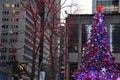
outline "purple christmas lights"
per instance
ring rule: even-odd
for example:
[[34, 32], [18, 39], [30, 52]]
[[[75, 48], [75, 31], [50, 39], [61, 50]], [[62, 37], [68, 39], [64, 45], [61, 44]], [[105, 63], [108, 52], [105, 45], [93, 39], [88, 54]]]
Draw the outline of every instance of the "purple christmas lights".
[[102, 6], [98, 5], [100, 6], [97, 6], [97, 11], [93, 18], [94, 20], [92, 26], [91, 33], [90, 37], [86, 43], [85, 53], [82, 56], [82, 64], [81, 64], [79, 69], [77, 73], [76, 74], [76, 80], [120, 80], [119, 77], [119, 72], [118, 67], [115, 63], [115, 61], [114, 63], [115, 57], [111, 54], [110, 47], [110, 41], [109, 36], [107, 32], [104, 20], [104, 13], [102, 11]]

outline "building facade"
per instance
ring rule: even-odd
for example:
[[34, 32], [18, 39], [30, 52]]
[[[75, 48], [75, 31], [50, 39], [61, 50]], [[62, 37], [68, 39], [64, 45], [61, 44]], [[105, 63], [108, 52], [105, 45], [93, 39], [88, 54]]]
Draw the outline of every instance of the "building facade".
[[[0, 79], [3, 78], [3, 80], [7, 79], [6, 78], [6, 74], [8, 76], [8, 80], [10, 79], [11, 80], [14, 72], [13, 67], [13, 52], [16, 56], [16, 58], [20, 63], [24, 63], [25, 64], [28, 71], [30, 72], [30, 68], [32, 64], [32, 52], [33, 54], [32, 48], [33, 44], [32, 46], [33, 35], [32, 32], [34, 32], [34, 29], [30, 29], [34, 26], [33, 23], [34, 23], [33, 21], [32, 14], [28, 11], [27, 10], [25, 11], [19, 0], [11, 0], [13, 1], [5, 0], [0, 0], [0, 9], [1, 7], [0, 14], [0, 23], [1, 21], [0, 28], [0, 45], [1, 43], [0, 50]], [[30, 0], [32, 4], [35, 8], [37, 7], [45, 11], [41, 12], [43, 13], [40, 12], [38, 16], [38, 18], [37, 27], [39, 28], [42, 26], [46, 25], [48, 28], [45, 30], [44, 35], [45, 35], [49, 38], [50, 38], [51, 32], [53, 30], [48, 29], [50, 28], [54, 25], [50, 24], [52, 23], [53, 19], [54, 18], [58, 20], [57, 23], [59, 23], [60, 19], [60, 12], [57, 13], [56, 16], [52, 14], [53, 12], [51, 8], [55, 8], [57, 11], [60, 7], [60, 5], [59, 0], [55, 0], [55, 3], [53, 7], [49, 6], [51, 10], [48, 12], [49, 11], [48, 6], [45, 8], [46, 5], [42, 1], [41, 3], [37, 5], [34, 0]], [[50, 54], [50, 42], [46, 39], [45, 38], [41, 39], [39, 37], [36, 39], [38, 42], [42, 39], [42, 55], [38, 55], [41, 54], [40, 50], [39, 52], [36, 59], [37, 65], [34, 67], [36, 67], [40, 68], [41, 66], [38, 67], [42, 60], [42, 65], [41, 71], [45, 73], [45, 78], [46, 80], [50, 80], [51, 78], [51, 73], [52, 69], [51, 68], [51, 64], [50, 59], [51, 61]], [[54, 69], [55, 67], [54, 73], [55, 71], [54, 79], [58, 80], [59, 76], [59, 54], [58, 56], [59, 51], [58, 49], [55, 53], [54, 64]], [[56, 33], [54, 33], [53, 45], [52, 47], [53, 51], [57, 46], [56, 45], [58, 42], [58, 34]], [[39, 72], [37, 70], [35, 73], [35, 77], [38, 78], [38, 76]], [[29, 79], [29, 78], [23, 75], [22, 74], [22, 78], [25, 79]], [[2, 68], [6, 66], [9, 66], [5, 68], [7, 69], [5, 70]], [[43, 24], [46, 19], [47, 18], [48, 18], [46, 22], [45, 23], [47, 24]], [[55, 25], [56, 27], [58, 26], [59, 28], [59, 25]], [[38, 46], [38, 43], [36, 43], [36, 46]], [[27, 0], [22, 0], [25, 1]], [[39, 31], [41, 31], [40, 29]], [[38, 6], [39, 5], [41, 6]], [[50, 14], [47, 14], [48, 13]], [[43, 28], [42, 29], [43, 31]]]
[[[22, 64], [25, 64], [26, 66], [27, 67], [31, 65], [32, 61], [32, 45], [31, 43], [33, 39], [32, 33], [31, 32], [33, 31], [30, 31], [32, 26], [33, 26], [33, 21], [31, 13], [28, 11], [24, 11], [24, 9], [19, 0], [11, 0], [13, 1], [5, 0], [0, 0], [0, 9], [1, 7], [0, 16], [1, 14], [0, 19], [1, 24], [0, 26], [1, 30], [0, 35], [1, 35], [0, 39], [1, 43], [0, 50], [0, 61], [2, 66], [0, 67], [4, 67], [8, 68], [8, 72], [7, 70], [6, 73], [4, 73], [4, 70], [0, 69], [1, 71], [1, 75], [3, 72], [3, 74], [9, 73], [8, 77], [9, 77], [10, 80], [13, 79], [19, 78], [20, 77], [24, 79], [27, 79], [28, 77], [24, 78], [26, 77], [23, 75], [17, 74], [19, 73], [14, 73], [15, 70], [13, 69], [16, 69], [13, 63], [14, 63], [13, 55], [15, 55], [16, 59]], [[34, 3], [32, 5], [36, 6], [35, 5], [35, 2], [33, 1]], [[40, 24], [40, 22], [37, 23]], [[28, 69], [27, 69], [28, 71], [30, 70]], [[39, 18], [40, 20], [40, 17]], [[39, 39], [38, 40], [39, 42]], [[38, 60], [38, 57], [37, 58]]]
[[[68, 32], [72, 33], [68, 35], [68, 43], [70, 48], [68, 48], [69, 57], [68, 70], [68, 80], [72, 80], [72, 73], [69, 71], [73, 70], [73, 71], [77, 69], [80, 65], [81, 61], [81, 56], [84, 50], [85, 44], [87, 40], [89, 37], [90, 32], [90, 28], [92, 24], [93, 19], [93, 15], [86, 15], [82, 14], [84, 15], [69, 15], [66, 19], [66, 24], [69, 28], [69, 31]], [[119, 26], [120, 20], [120, 14], [105, 14], [105, 21], [109, 35], [110, 35], [110, 43], [112, 54], [116, 57], [116, 61], [115, 62], [119, 64], [120, 62], [120, 57], [119, 59], [120, 53], [120, 49], [119, 45], [120, 47], [119, 41], [120, 43], [119, 35], [116, 34], [119, 34], [120, 24]]]
[[104, 12], [109, 14], [116, 13], [120, 13], [120, 0], [93, 0], [92, 3], [93, 3], [92, 8], [92, 13], [95, 13], [96, 11], [96, 5], [101, 4], [103, 6], [103, 10]]

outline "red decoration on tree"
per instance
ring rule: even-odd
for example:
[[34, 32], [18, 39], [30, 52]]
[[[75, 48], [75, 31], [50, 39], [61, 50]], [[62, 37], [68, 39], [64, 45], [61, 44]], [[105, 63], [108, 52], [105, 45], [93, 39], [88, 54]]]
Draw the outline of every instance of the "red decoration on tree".
[[97, 7], [97, 11], [100, 11], [101, 13], [103, 6], [99, 5], [98, 5]]
[[88, 75], [87, 80], [91, 80], [91, 76], [89, 76]]
[[88, 52], [85, 53], [87, 54], [85, 55], [90, 56], [90, 53]]
[[103, 79], [106, 80], [108, 80], [108, 78]]

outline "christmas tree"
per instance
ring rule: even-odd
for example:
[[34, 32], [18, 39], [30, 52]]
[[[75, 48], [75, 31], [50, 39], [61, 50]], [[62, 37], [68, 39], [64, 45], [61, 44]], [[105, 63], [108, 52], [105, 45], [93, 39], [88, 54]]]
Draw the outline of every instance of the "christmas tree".
[[118, 67], [115, 63], [114, 60], [115, 62], [115, 57], [111, 54], [110, 47], [110, 39], [108, 34], [106, 28], [104, 20], [104, 14], [102, 10], [103, 7], [100, 5], [98, 5], [97, 8], [97, 10], [93, 18], [93, 23], [92, 25], [90, 37], [86, 43], [85, 53], [82, 56], [82, 63], [79, 68], [77, 73], [76, 74], [76, 80], [119, 80], [119, 72]]

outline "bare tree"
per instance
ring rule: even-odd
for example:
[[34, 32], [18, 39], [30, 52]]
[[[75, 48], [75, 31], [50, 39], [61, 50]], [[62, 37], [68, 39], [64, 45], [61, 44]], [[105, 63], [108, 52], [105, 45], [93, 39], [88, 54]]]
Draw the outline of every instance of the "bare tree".
[[[30, 26], [30, 28], [24, 31], [20, 32], [20, 34], [25, 32], [25, 31], [29, 31], [30, 32], [32, 37], [32, 41], [28, 43], [26, 43], [31, 45], [32, 49], [32, 65], [28, 67], [30, 67], [30, 71], [27, 70], [16, 57], [17, 55], [16, 56], [14, 49], [16, 47], [11, 44], [12, 50], [13, 60], [14, 60], [16, 64], [18, 64], [22, 67], [25, 72], [24, 75], [26, 75], [31, 79], [29, 80], [34, 80], [35, 78], [35, 72], [41, 70], [44, 62], [42, 58], [40, 63], [39, 60], [36, 56], [43, 57], [44, 51], [43, 52], [44, 45], [43, 47], [45, 40], [48, 43], [49, 47], [49, 59], [50, 57], [49, 66], [51, 67], [49, 67], [51, 74], [51, 80], [55, 80], [56, 79], [55, 75], [56, 77], [55, 71], [56, 73], [56, 62], [59, 57], [59, 53], [60, 47], [58, 47], [62, 44], [64, 44], [64, 67], [65, 65], [64, 74], [64, 80], [68, 79], [67, 78], [67, 74], [68, 56], [68, 34], [70, 35], [71, 32], [67, 29], [71, 26], [65, 25], [63, 30], [61, 29], [60, 16], [60, 11], [63, 7], [64, 8], [69, 6], [63, 6], [66, 1], [67, 0], [65, 0], [62, 5], [61, 2], [61, 0], [25, 0], [20, 0], [20, 2], [23, 8], [22, 7], [22, 12], [23, 10], [30, 13], [32, 17], [33, 25], [34, 26]], [[27, 44], [16, 49], [17, 50], [18, 50], [24, 47]], [[7, 46], [1, 45], [2, 47], [6, 47], [8, 50]], [[72, 22], [71, 21], [69, 25], [71, 25]], [[79, 45], [77, 44], [72, 44], [75, 45]], [[43, 13], [43, 15], [40, 14]], [[42, 19], [42, 21], [39, 20]], [[25, 19], [24, 16], [23, 18]], [[25, 42], [20, 42], [23, 43]], [[60, 7], [60, 3], [61, 5]], [[19, 14], [18, 16], [20, 16]], [[48, 34], [49, 32], [49, 36]]]

